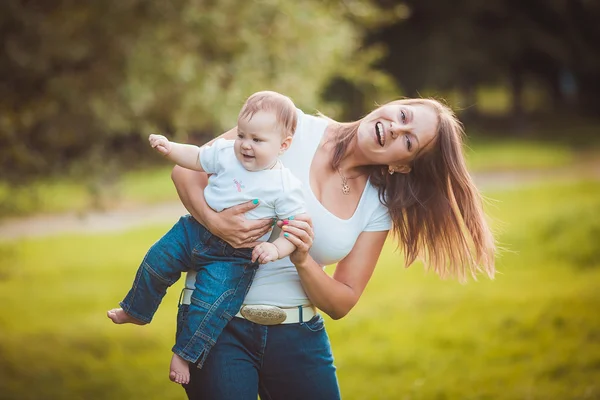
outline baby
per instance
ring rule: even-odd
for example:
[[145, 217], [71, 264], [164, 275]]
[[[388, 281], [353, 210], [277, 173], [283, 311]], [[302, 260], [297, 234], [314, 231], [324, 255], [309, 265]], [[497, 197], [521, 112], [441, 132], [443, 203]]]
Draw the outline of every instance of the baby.
[[[189, 382], [189, 362], [197, 362], [200, 368], [227, 322], [238, 312], [258, 266], [287, 256], [296, 249], [282, 234], [271, 243], [267, 242], [269, 233], [261, 238], [262, 243], [253, 249], [235, 248], [211, 233], [189, 215], [181, 218], [168, 233], [150, 248], [138, 269], [132, 288], [118, 308], [108, 311], [108, 316], [115, 324], [132, 323], [142, 325], [150, 323], [167, 289], [179, 279], [181, 274], [191, 268], [198, 272], [186, 323], [177, 336], [170, 368], [170, 380], [184, 385]], [[292, 100], [278, 93], [266, 91], [256, 93], [248, 98], [241, 110], [238, 119], [236, 140], [217, 139], [212, 145], [201, 147], [171, 142], [162, 135], [150, 135], [149, 140], [152, 147], [180, 166], [211, 174], [203, 195], [208, 205], [217, 212], [235, 205], [252, 200], [259, 206], [245, 214], [249, 218], [288, 219], [305, 212], [301, 183], [282, 164], [278, 157], [290, 147], [297, 122], [297, 112]]]

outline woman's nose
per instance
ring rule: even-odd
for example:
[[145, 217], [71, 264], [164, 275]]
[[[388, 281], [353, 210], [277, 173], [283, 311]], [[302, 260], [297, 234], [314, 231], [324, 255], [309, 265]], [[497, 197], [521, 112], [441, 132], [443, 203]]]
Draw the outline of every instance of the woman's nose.
[[389, 128], [390, 132], [390, 136], [394, 139], [398, 138], [400, 136], [407, 130], [407, 126], [406, 125], [402, 125], [395, 122], [391, 122]]

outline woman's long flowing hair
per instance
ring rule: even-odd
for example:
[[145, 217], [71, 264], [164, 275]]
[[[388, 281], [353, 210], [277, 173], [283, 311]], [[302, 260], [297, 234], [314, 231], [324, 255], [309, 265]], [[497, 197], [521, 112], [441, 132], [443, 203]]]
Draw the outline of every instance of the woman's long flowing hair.
[[[484, 215], [481, 196], [467, 170], [463, 153], [464, 127], [449, 107], [433, 99], [402, 99], [390, 104], [424, 105], [432, 108], [438, 116], [437, 134], [431, 147], [422, 152], [412, 161], [410, 173], [388, 174], [387, 166], [373, 166], [369, 177], [371, 184], [378, 188], [380, 201], [388, 207], [393, 224], [393, 233], [404, 253], [406, 266], [411, 265], [417, 258], [421, 258], [427, 268], [431, 268], [442, 277], [456, 276], [461, 281], [465, 281], [468, 275], [475, 277], [478, 272], [483, 272], [492, 278], [495, 272], [494, 261], [495, 246], [494, 239]], [[338, 169], [352, 140], [356, 135], [360, 121], [341, 124], [341, 133], [336, 137], [332, 167]]]

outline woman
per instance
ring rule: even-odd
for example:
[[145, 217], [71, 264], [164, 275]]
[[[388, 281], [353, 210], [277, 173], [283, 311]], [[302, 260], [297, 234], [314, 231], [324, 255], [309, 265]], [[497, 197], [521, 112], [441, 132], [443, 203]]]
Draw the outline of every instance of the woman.
[[[352, 123], [340, 123], [324, 117], [309, 116], [299, 111], [298, 127], [292, 145], [281, 161], [303, 182], [308, 216], [278, 223], [297, 249], [289, 258], [261, 266], [247, 295], [242, 312], [230, 321], [201, 369], [191, 368], [191, 382], [185, 388], [190, 399], [256, 399], [257, 392], [262, 399], [334, 399], [340, 397], [329, 341], [320, 316], [314, 313], [314, 306], [334, 319], [342, 318], [354, 307], [370, 279], [390, 228], [404, 253], [407, 266], [419, 256], [442, 277], [455, 276], [462, 280], [479, 271], [494, 275], [494, 241], [484, 218], [480, 196], [467, 172], [462, 151], [462, 127], [450, 109], [432, 99], [407, 99], [392, 102], [378, 108], [360, 120]], [[254, 206], [247, 203], [215, 214], [207, 205], [201, 194], [208, 178], [196, 172], [175, 168], [172, 176], [182, 202], [191, 214], [215, 234], [236, 247], [249, 247], [269, 229], [270, 221], [248, 221], [243, 214]], [[286, 319], [282, 324], [272, 325], [260, 318], [263, 308], [274, 314], [282, 313]], [[326, 275], [322, 265], [337, 263], [333, 276]], [[184, 299], [178, 318], [180, 323], [184, 319], [189, 299]], [[221, 137], [235, 138], [235, 127]]]

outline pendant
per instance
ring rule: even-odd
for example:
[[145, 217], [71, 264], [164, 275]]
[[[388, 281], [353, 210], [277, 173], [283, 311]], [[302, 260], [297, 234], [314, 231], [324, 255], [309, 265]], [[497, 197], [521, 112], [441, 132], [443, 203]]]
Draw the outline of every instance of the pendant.
[[343, 183], [342, 186], [342, 191], [344, 195], [349, 195], [350, 193], [350, 188], [347, 183]]

